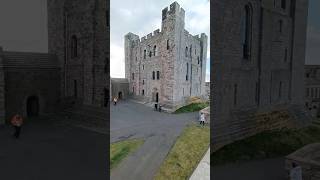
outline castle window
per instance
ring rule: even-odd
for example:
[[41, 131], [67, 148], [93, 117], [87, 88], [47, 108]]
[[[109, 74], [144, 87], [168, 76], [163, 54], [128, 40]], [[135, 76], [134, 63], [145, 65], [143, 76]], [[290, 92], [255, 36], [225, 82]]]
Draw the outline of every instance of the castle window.
[[260, 83], [256, 82], [256, 87], [255, 94], [255, 98], [256, 104], [259, 104], [259, 84]]
[[146, 59], [146, 50], [144, 50], [144, 59]]
[[142, 95], [144, 95], [144, 88], [142, 91]]
[[144, 79], [142, 83], [144, 85], [145, 84]]
[[284, 61], [285, 62], [287, 62], [287, 56], [288, 52], [287, 48], [285, 48]]
[[153, 71], [152, 74], [152, 79], [155, 80], [155, 71]]
[[161, 72], [157, 71], [157, 80], [161, 79], [160, 78], [160, 73]]
[[170, 47], [169, 44], [169, 38], [167, 41], [167, 49], [168, 51]]
[[153, 49], [154, 56], [158, 55], [157, 54], [157, 49], [156, 44]]
[[110, 25], [110, 17], [108, 9], [106, 12], [106, 26], [109, 27]]
[[309, 78], [310, 76], [310, 74], [308, 73], [306, 73], [306, 77]]
[[238, 89], [237, 84], [235, 84], [234, 87], [234, 106], [238, 105], [237, 104], [237, 87]]
[[185, 52], [185, 56], [188, 57], [188, 47], [186, 47]]
[[132, 73], [132, 80], [134, 80], [134, 73]]
[[197, 60], [199, 65], [200, 64], [200, 60], [198, 55]]
[[279, 20], [279, 32], [282, 33], [283, 27], [283, 21], [281, 20]]
[[74, 34], [71, 39], [71, 57], [74, 58], [78, 56], [77, 49], [78, 48], [77, 45], [77, 41], [78, 41], [76, 36]]
[[74, 80], [74, 97], [77, 98], [78, 97], [77, 86], [77, 80]]
[[196, 54], [196, 47], [195, 49], [195, 56]]
[[285, 10], [286, 8], [286, 0], [281, 0], [281, 8]]
[[144, 65], [142, 66], [143, 68], [144, 71]]
[[190, 57], [192, 57], [192, 44], [189, 50], [190, 50]]
[[279, 94], [278, 98], [281, 99], [282, 87], [282, 82], [280, 80], [279, 87]]
[[251, 43], [252, 25], [252, 9], [250, 4], [247, 4], [245, 7], [244, 12], [244, 16], [242, 20], [241, 33], [242, 44], [243, 52], [243, 58], [245, 59], [249, 59], [251, 52]]
[[186, 81], [188, 81], [188, 62], [186, 65]]

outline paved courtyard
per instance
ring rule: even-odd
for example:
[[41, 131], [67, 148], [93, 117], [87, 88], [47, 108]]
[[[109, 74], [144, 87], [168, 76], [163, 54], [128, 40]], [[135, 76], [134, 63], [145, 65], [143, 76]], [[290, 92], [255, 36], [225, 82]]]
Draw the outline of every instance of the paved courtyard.
[[111, 111], [110, 131], [111, 135], [111, 142], [133, 138], [143, 138], [145, 142], [136, 152], [122, 161], [111, 173], [111, 180], [121, 180], [129, 178], [132, 180], [148, 180], [152, 179], [174, 143], [176, 139], [186, 125], [191, 122], [197, 120], [198, 113], [171, 114], [153, 111], [153, 109], [144, 105], [129, 101], [121, 101], [115, 106], [111, 105], [110, 111]]
[[233, 163], [225, 165], [219, 166], [213, 166], [211, 176], [216, 180], [234, 180], [236, 176], [238, 180], [284, 180], [286, 176], [285, 171], [284, 158], [273, 158], [275, 159], [270, 159], [254, 161], [249, 162], [237, 163]]
[[71, 180], [69, 179], [86, 180], [90, 179], [99, 180], [105, 180], [107, 177], [107, 166], [106, 161], [108, 154], [106, 149], [108, 148], [107, 139], [107, 135], [98, 133], [78, 127], [74, 127], [61, 122], [61, 119], [54, 121], [57, 119], [41, 118], [27, 121], [21, 132], [21, 139], [18, 140], [11, 137], [13, 130], [10, 126], [0, 126], [0, 171], [2, 180], [59, 180]]

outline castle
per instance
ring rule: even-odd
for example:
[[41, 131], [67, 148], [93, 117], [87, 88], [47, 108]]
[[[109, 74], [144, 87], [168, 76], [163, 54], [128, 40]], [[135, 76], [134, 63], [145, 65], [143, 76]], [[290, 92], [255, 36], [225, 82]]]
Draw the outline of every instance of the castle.
[[[86, 110], [99, 109], [106, 114], [101, 114], [101, 118], [108, 119], [106, 108], [109, 103], [109, 26], [109, 4], [104, 0], [48, 0], [47, 4], [48, 16], [48, 53], [33, 53], [7, 52], [0, 49], [0, 123], [7, 121], [14, 113], [19, 113], [27, 117], [50, 113], [69, 108], [78, 108], [82, 107], [81, 112], [85, 115]], [[70, 113], [77, 111], [71, 109]]]
[[223, 1], [212, 1], [212, 29], [213, 68], [211, 79], [214, 83], [211, 96], [212, 124], [212, 142], [218, 146], [246, 137], [265, 130], [290, 126], [290, 124], [306, 124], [310, 121], [304, 107], [305, 102], [304, 73], [308, 0], [244, 0], [240, 1], [227, 0]]
[[131, 33], [125, 34], [125, 76], [129, 84], [129, 93], [135, 97], [142, 99], [146, 102], [156, 102], [169, 109], [174, 109], [185, 104], [188, 98], [194, 96], [201, 97], [206, 94], [205, 84], [205, 80], [207, 53], [207, 36], [203, 33], [200, 35], [192, 36], [185, 28], [185, 12], [176, 1], [170, 5], [170, 9], [167, 7], [162, 10], [162, 18], [161, 31], [158, 29], [140, 39], [138, 35]]

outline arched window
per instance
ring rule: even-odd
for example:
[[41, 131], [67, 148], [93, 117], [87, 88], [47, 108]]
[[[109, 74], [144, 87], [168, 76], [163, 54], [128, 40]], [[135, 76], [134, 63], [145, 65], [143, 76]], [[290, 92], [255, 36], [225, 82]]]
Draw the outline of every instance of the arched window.
[[153, 50], [154, 56], [158, 55], [157, 54], [157, 48], [155, 44]]
[[167, 41], [167, 49], [168, 51], [170, 47], [169, 44], [169, 38]]
[[281, 7], [284, 11], [286, 8], [286, 0], [281, 0]]
[[185, 56], [188, 57], [188, 47], [186, 47], [185, 52]]
[[146, 48], [144, 51], [144, 59], [146, 59]]
[[78, 41], [76, 36], [74, 34], [71, 39], [71, 57], [74, 58], [78, 56], [77, 49], [78, 48], [77, 45], [78, 47], [77, 42]]
[[252, 26], [252, 8], [250, 4], [247, 4], [244, 9], [244, 15], [242, 19], [241, 31], [241, 36], [243, 52], [243, 58], [245, 59], [249, 59], [251, 52], [251, 44]]

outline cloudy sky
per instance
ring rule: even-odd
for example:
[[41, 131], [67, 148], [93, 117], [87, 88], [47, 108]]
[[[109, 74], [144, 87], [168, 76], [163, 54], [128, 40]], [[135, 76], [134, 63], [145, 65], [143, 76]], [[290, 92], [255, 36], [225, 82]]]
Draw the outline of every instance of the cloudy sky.
[[[0, 0], [0, 44], [5, 50], [20, 51], [47, 52], [47, 12], [45, 0]], [[143, 36], [160, 27], [161, 19], [161, 10], [165, 7], [170, 5], [173, 1], [163, 0], [111, 0], [111, 65], [111, 76], [116, 77], [124, 77], [123, 36], [129, 31], [137, 34]], [[186, 29], [193, 34], [204, 32], [209, 36], [209, 4], [208, 0], [187, 0], [179, 1], [178, 2], [186, 11]], [[309, 0], [308, 32], [307, 36], [306, 61], [307, 64], [320, 64], [320, 13], [319, 9], [320, 5], [320, 0]]]
[[[125, 73], [124, 50], [124, 35], [129, 32], [131, 32], [140, 36], [140, 38], [152, 32], [157, 29], [161, 29], [161, 22], [162, 10], [173, 2], [172, 0], [137, 0], [133, 1], [127, 0], [111, 0], [110, 10], [111, 14], [111, 61], [110, 65], [111, 77], [124, 77]], [[204, 33], [208, 34], [208, 40], [210, 37], [210, 5], [208, 0], [179, 0], [177, 1], [186, 12], [185, 23], [185, 29], [194, 35]], [[207, 65], [207, 75], [206, 80], [209, 81], [209, 74], [210, 72], [209, 61], [210, 53], [209, 55], [210, 48], [209, 46], [210, 42], [208, 42]]]

